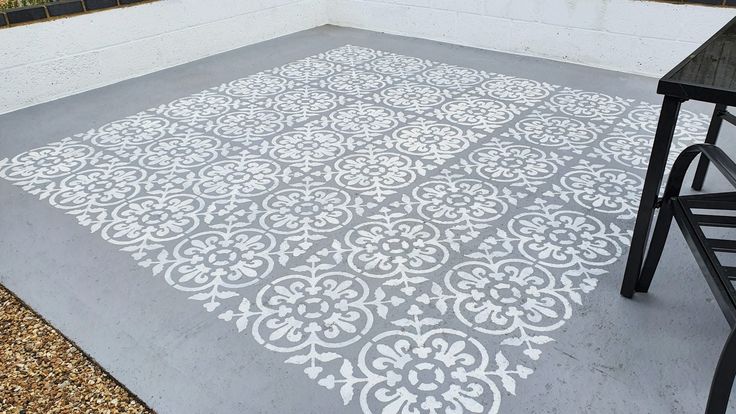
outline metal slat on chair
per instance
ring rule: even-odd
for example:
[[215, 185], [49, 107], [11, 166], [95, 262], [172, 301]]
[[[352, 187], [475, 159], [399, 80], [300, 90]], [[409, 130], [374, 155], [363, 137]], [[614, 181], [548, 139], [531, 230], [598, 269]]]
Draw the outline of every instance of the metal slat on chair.
[[736, 280], [736, 267], [723, 267], [724, 271], [729, 280], [733, 280], [732, 281]]
[[[714, 239], [706, 236], [693, 211], [693, 204], [701, 205], [703, 196], [685, 196], [683, 197], [673, 197], [670, 202], [674, 205], [673, 214], [704, 275], [724, 315], [732, 327], [736, 327], [736, 291], [730, 281], [718, 257], [715, 252], [736, 252], [736, 240]], [[732, 196], [736, 201], [736, 192]], [[716, 200], [711, 195], [710, 200]], [[718, 194], [719, 198], [724, 196]]]
[[[695, 209], [724, 210], [729, 210], [736, 211], [736, 197], [732, 200], [721, 197], [724, 194], [709, 194], [707, 195], [701, 195], [689, 201], [690, 205], [690, 208]], [[725, 193], [729, 195], [733, 193]]]
[[707, 247], [714, 251], [719, 252], [729, 252], [733, 253], [736, 252], [736, 241], [731, 240], [719, 239], [706, 239], [705, 243]]
[[713, 227], [728, 228], [732, 228], [736, 227], [736, 216], [720, 216], [704, 214], [694, 214], [694, 217], [699, 226], [704, 227]]

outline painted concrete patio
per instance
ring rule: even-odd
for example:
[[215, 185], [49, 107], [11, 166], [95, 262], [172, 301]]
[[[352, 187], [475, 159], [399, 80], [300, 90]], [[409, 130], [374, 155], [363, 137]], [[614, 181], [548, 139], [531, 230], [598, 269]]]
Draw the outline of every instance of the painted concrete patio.
[[[0, 214], [0, 282], [25, 300], [158, 412], [446, 412], [626, 412], [687, 413], [701, 411], [727, 326], [681, 237], [672, 237], [650, 294], [623, 300], [618, 291], [658, 105], [654, 79], [407, 38], [327, 26], [266, 42], [75, 96], [0, 116]], [[710, 107], [687, 104], [676, 149], [703, 139]], [[723, 188], [723, 182], [712, 173], [705, 191]]]

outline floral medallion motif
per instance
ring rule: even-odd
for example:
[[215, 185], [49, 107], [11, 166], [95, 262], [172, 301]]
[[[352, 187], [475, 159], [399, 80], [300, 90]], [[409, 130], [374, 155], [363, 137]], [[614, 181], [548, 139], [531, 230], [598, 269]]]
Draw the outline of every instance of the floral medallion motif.
[[553, 87], [547, 84], [527, 79], [518, 78], [504, 75], [497, 75], [493, 74], [490, 79], [483, 82], [479, 88], [474, 91], [484, 96], [506, 101], [510, 101], [522, 105], [526, 105], [538, 102], [549, 96]]
[[381, 221], [369, 222], [359, 226], [347, 233], [345, 241], [350, 248], [349, 263], [353, 270], [368, 276], [378, 278], [386, 278], [399, 275], [428, 273], [439, 268], [445, 261], [449, 254], [447, 250], [440, 242], [441, 235], [438, 229], [434, 226], [419, 220], [409, 219], [394, 221], [391, 216], [385, 215], [372, 217]]
[[279, 70], [279, 75], [280, 75], [288, 79], [292, 79], [307, 82], [328, 76], [334, 73], [338, 70], [338, 65], [333, 63], [313, 58], [307, 58], [282, 66]]
[[382, 88], [386, 85], [385, 81], [381, 75], [374, 73], [354, 69], [350, 69], [345, 71], [337, 73], [329, 78], [321, 84], [334, 92], [350, 94], [351, 95], [363, 96], [370, 92], [376, 91]]
[[467, 160], [461, 161], [461, 165], [467, 171], [474, 171], [480, 176], [493, 182], [507, 182], [514, 186], [521, 186], [533, 191], [547, 179], [553, 176], [558, 170], [569, 158], [552, 152], [547, 153], [537, 148], [526, 145], [517, 145], [498, 141], [489, 143], [470, 153]]
[[250, 76], [230, 82], [221, 90], [226, 94], [234, 97], [252, 100], [257, 100], [265, 97], [274, 95], [286, 91], [291, 82], [279, 76], [263, 73]]
[[420, 156], [424, 159], [430, 160], [437, 164], [442, 164], [467, 148], [471, 142], [475, 142], [484, 135], [470, 131], [465, 131], [453, 125], [445, 123], [438, 123], [423, 119], [419, 119], [414, 123], [398, 128], [392, 132], [391, 139], [388, 143], [389, 147], [393, 147], [406, 154]]
[[571, 315], [571, 309], [566, 299], [554, 289], [556, 283], [554, 278], [548, 270], [531, 262], [517, 259], [508, 259], [496, 263], [476, 262], [468, 262], [457, 266], [446, 275], [445, 283], [451, 292], [455, 294], [454, 311], [464, 323], [481, 332], [497, 335], [505, 335], [524, 328], [534, 331], [551, 331], [562, 325]]
[[[627, 126], [635, 131], [642, 131], [652, 135], [656, 132], [661, 106], [642, 102], [634, 107], [622, 120], [622, 124]], [[697, 114], [681, 108], [678, 118], [675, 133], [675, 137], [682, 138], [694, 135], [698, 136], [708, 129], [710, 122], [710, 116], [703, 114]]]
[[425, 175], [425, 168], [421, 162], [413, 162], [408, 156], [387, 152], [377, 152], [370, 149], [365, 153], [359, 153], [344, 157], [336, 163], [337, 175], [336, 181], [345, 188], [358, 191], [371, 196], [378, 201], [382, 201], [389, 195], [396, 193], [396, 189], [410, 185], [415, 179], [417, 175]]
[[449, 176], [442, 180], [425, 182], [415, 189], [412, 197], [417, 200], [419, 205], [418, 212], [422, 217], [432, 222], [448, 224], [471, 222], [488, 222], [496, 219], [505, 213], [508, 207], [498, 195], [498, 190], [490, 184], [484, 181], [472, 179], [465, 179]]
[[288, 234], [308, 231], [315, 232], [330, 232], [338, 229], [351, 220], [352, 214], [350, 207], [351, 197], [345, 192], [331, 187], [313, 188], [308, 187], [303, 189], [290, 189], [281, 191], [268, 197], [264, 202], [264, 208], [267, 212], [262, 218], [262, 225], [276, 233], [283, 233]]
[[600, 141], [599, 147], [596, 149], [596, 153], [602, 158], [607, 161], [614, 160], [625, 166], [640, 170], [645, 170], [648, 165], [649, 158], [651, 151], [651, 136], [643, 133], [634, 133], [630, 131], [625, 132], [619, 130]]
[[379, 52], [375, 51], [371, 49], [362, 47], [349, 45], [345, 47], [331, 50], [324, 54], [326, 60], [340, 64], [353, 66], [368, 62], [376, 58]]
[[387, 54], [367, 63], [368, 67], [374, 72], [385, 75], [390, 75], [402, 77], [406, 77], [419, 73], [427, 68], [429, 64], [421, 59], [413, 57], [391, 54]]
[[146, 175], [145, 171], [134, 167], [124, 166], [112, 166], [108, 168], [99, 168], [83, 170], [64, 179], [60, 184], [58, 189], [51, 197], [49, 201], [55, 207], [65, 209], [78, 209], [84, 207], [88, 208], [113, 206], [121, 203], [136, 196], [140, 191]]
[[277, 186], [279, 182], [277, 175], [279, 167], [276, 163], [270, 160], [252, 158], [240, 160], [225, 160], [210, 164], [199, 171], [199, 178], [196, 182], [195, 188], [201, 197], [212, 199], [230, 198], [236, 200], [241, 200], [266, 193]]
[[98, 146], [107, 148], [122, 149], [144, 145], [147, 145], [165, 136], [171, 123], [168, 119], [143, 113], [122, 120], [109, 123], [102, 127], [95, 133], [91, 136], [91, 142]]
[[198, 136], [194, 137], [176, 137], [159, 140], [150, 144], [145, 150], [145, 155], [138, 161], [141, 166], [152, 170], [171, 169], [181, 168], [185, 169], [197, 167], [201, 166], [214, 159], [219, 155], [217, 150], [220, 145], [219, 140], [211, 137]]
[[271, 145], [265, 144], [264, 148], [270, 148], [270, 155], [279, 161], [300, 166], [307, 170], [328, 161], [338, 158], [348, 149], [353, 147], [351, 140], [346, 138], [340, 133], [330, 130], [305, 127], [304, 129], [277, 135], [272, 141]]
[[[361, 350], [358, 361], [359, 376], [354, 374], [352, 364], [343, 363], [340, 373], [345, 379], [340, 391], [344, 398], [351, 393], [354, 384], [366, 383], [361, 392], [360, 401], [364, 412], [397, 414], [408, 413], [470, 412], [475, 413], [498, 412], [501, 394], [498, 383], [506, 390], [513, 393], [515, 388], [514, 375], [524, 379], [533, 371], [521, 365], [511, 368], [509, 361], [501, 352], [497, 352], [492, 361], [485, 346], [462, 331], [436, 327], [442, 320], [425, 316], [420, 308], [414, 305], [408, 309], [406, 318], [396, 320], [392, 323], [403, 330], [390, 331], [377, 335]], [[327, 377], [320, 382], [328, 388], [335, 386], [335, 377]]]
[[579, 154], [592, 143], [598, 139], [599, 135], [603, 131], [600, 126], [590, 122], [586, 122], [566, 116], [558, 116], [540, 113], [536, 113], [517, 122], [514, 128], [507, 132], [501, 134], [501, 136], [513, 138], [520, 141], [524, 141], [538, 147], [558, 148], [572, 151]]
[[437, 329], [420, 336], [398, 332], [389, 332], [374, 339], [369, 347], [361, 351], [360, 368], [370, 380], [363, 392], [361, 400], [367, 412], [393, 414], [417, 412], [494, 412], [500, 399], [500, 392], [494, 383], [472, 374], [483, 373], [488, 364], [488, 357], [484, 348], [479, 342], [458, 331]]
[[285, 117], [282, 113], [270, 110], [262, 110], [254, 108], [248, 111], [232, 112], [224, 115], [217, 120], [216, 134], [224, 138], [232, 139], [235, 138], [246, 138], [267, 136], [281, 131], [285, 125]]
[[231, 110], [231, 104], [234, 98], [209, 92], [204, 92], [180, 99], [159, 108], [159, 112], [165, 117], [176, 120], [184, 120], [195, 121], [218, 116]]
[[598, 219], [576, 211], [555, 210], [554, 206], [541, 205], [540, 212], [523, 213], [512, 218], [508, 225], [508, 232], [499, 229], [496, 236], [489, 237], [485, 242], [493, 244], [516, 241], [520, 252], [528, 260], [555, 268], [562, 267], [573, 267], [577, 265], [596, 266], [610, 264], [622, 255], [622, 246], [627, 236], [615, 225], [606, 226]]
[[421, 113], [434, 106], [441, 104], [452, 95], [442, 92], [439, 88], [425, 85], [405, 83], [400, 85], [389, 87], [381, 91], [381, 101], [386, 104], [401, 109], [406, 109]]
[[263, 231], [249, 230], [238, 230], [233, 232], [210, 231], [196, 234], [182, 241], [174, 248], [172, 263], [166, 270], [165, 277], [169, 284], [180, 290], [196, 292], [217, 288], [221, 291], [249, 286], [270, 275], [274, 264], [269, 254], [275, 244], [274, 238]]
[[392, 110], [377, 106], [358, 104], [357, 105], [337, 110], [330, 115], [331, 121], [331, 127], [338, 132], [349, 134], [363, 134], [370, 135], [385, 132], [397, 126], [399, 121], [398, 117]]
[[[638, 205], [638, 196], [644, 183], [640, 176], [618, 169], [601, 168], [601, 165], [593, 165], [586, 162], [572, 171], [565, 174], [561, 179], [562, 189], [557, 193], [564, 201], [570, 193], [574, 200], [583, 207], [606, 213], [620, 213], [619, 218], [635, 218]], [[552, 195], [559, 187], [553, 186]]]
[[498, 127], [510, 121], [520, 111], [514, 105], [510, 106], [498, 100], [481, 98], [467, 97], [461, 99], [449, 101], [443, 105], [437, 116], [460, 125], [471, 126], [486, 131], [491, 132], [495, 131]]
[[550, 100], [551, 108], [557, 110], [566, 115], [590, 119], [607, 121], [611, 120], [620, 115], [626, 110], [627, 102], [619, 98], [612, 97], [604, 94], [592, 92], [572, 90], [565, 90], [552, 96]]
[[283, 352], [290, 352], [316, 345], [327, 348], [340, 348], [354, 343], [369, 330], [373, 322], [372, 314], [365, 304], [370, 291], [365, 282], [347, 273], [332, 272], [322, 274], [316, 277], [298, 276], [286, 276], [275, 281], [259, 292], [256, 301], [261, 314], [255, 322], [252, 330], [257, 341], [263, 343], [268, 348]]
[[35, 180], [62, 177], [80, 170], [87, 165], [95, 152], [94, 148], [88, 145], [70, 140], [66, 140], [61, 142], [34, 149], [15, 156], [9, 164], [3, 171], [3, 177], [12, 181]]
[[288, 91], [280, 94], [274, 97], [275, 102], [274, 109], [278, 112], [289, 114], [296, 114], [305, 117], [329, 111], [337, 106], [337, 98], [335, 94], [328, 92], [310, 88], [304, 88]]
[[175, 195], [167, 197], [157, 197], [147, 196], [135, 198], [116, 208], [111, 213], [111, 217], [102, 232], [104, 238], [114, 244], [132, 244], [149, 241], [160, 242], [176, 239], [199, 225], [199, 214], [203, 208], [203, 202], [199, 198], [189, 195]]
[[430, 85], [444, 88], [461, 90], [473, 85], [479, 84], [482, 80], [480, 73], [473, 69], [450, 65], [442, 64], [424, 71], [417, 77]]

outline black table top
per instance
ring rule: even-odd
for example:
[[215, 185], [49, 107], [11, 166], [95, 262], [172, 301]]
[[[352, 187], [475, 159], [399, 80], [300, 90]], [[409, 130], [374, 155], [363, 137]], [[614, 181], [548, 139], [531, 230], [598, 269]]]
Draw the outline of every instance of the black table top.
[[734, 18], [700, 47], [674, 68], [659, 81], [658, 93], [685, 99], [690, 99], [715, 103], [721, 103], [731, 106], [736, 106], [736, 18]]

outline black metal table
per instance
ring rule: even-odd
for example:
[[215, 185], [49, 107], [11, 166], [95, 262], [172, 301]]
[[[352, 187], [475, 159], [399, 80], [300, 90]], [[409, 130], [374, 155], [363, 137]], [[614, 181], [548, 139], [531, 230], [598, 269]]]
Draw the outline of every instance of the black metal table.
[[[722, 121], [736, 123], [736, 118], [725, 110], [729, 106], [736, 106], [736, 17], [694, 52], [659, 80], [657, 92], [664, 96], [662, 107], [643, 188], [628, 259], [620, 294], [626, 297], [632, 297], [636, 291], [646, 291], [640, 280], [643, 259], [645, 255], [649, 233], [654, 214], [660, 203], [659, 193], [681, 105], [683, 101], [694, 100], [717, 104], [705, 142], [711, 144], [715, 143]], [[704, 156], [700, 161], [692, 188], [701, 189], [708, 163]]]

